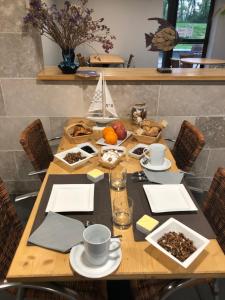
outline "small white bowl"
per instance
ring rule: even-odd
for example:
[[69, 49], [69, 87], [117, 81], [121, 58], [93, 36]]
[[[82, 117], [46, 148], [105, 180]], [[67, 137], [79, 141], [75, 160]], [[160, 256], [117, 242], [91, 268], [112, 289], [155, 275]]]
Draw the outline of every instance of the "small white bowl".
[[[174, 261], [181, 265], [183, 267], [187, 269], [190, 265], [200, 254], [209, 243], [209, 240], [204, 237], [187, 226], [173, 218], [171, 218], [168, 220], [155, 230], [146, 237], [146, 240], [151, 244], [169, 257]], [[192, 240], [194, 245], [197, 249], [197, 250], [190, 255], [186, 260], [182, 262], [175, 257], [158, 244], [158, 240], [166, 233], [171, 232], [169, 231], [173, 231], [179, 233], [183, 233], [184, 236], [189, 239]]]
[[[56, 154], [54, 156], [59, 160], [62, 162], [68, 167], [72, 169], [78, 168], [77, 167], [82, 165], [87, 162], [91, 157], [92, 159], [92, 155], [84, 151], [78, 147], [74, 147], [72, 148], [67, 150]], [[63, 158], [69, 153], [79, 153], [77, 152], [81, 152], [82, 156], [86, 157], [85, 158], [76, 162], [72, 164], [70, 164]]]
[[[92, 143], [88, 142], [84, 143], [82, 143], [77, 145], [77, 147], [84, 151], [92, 156], [96, 156], [97, 155], [99, 151], [98, 150]], [[94, 151], [93, 153], [89, 153], [81, 148], [85, 147], [86, 146], [87, 146], [91, 148], [92, 148], [93, 152]]]
[[116, 146], [111, 145], [107, 146], [103, 146], [101, 149], [101, 151], [102, 155], [105, 151], [114, 150], [118, 155], [120, 157], [124, 156], [126, 153], [126, 148], [122, 146]]
[[140, 143], [136, 145], [128, 151], [128, 154], [132, 157], [137, 158], [135, 159], [139, 159], [143, 157], [144, 153], [140, 155], [134, 153], [133, 151], [134, 151], [138, 148], [142, 147], [145, 148], [149, 146], [146, 144]]

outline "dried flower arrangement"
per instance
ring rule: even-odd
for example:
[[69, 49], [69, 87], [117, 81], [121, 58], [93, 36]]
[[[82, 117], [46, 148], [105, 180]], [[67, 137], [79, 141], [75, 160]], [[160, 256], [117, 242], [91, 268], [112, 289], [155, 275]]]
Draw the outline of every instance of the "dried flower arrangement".
[[103, 49], [107, 54], [113, 48], [113, 44], [112, 40], [116, 37], [110, 34], [110, 28], [102, 23], [105, 20], [102, 18], [95, 20], [92, 17], [94, 10], [87, 8], [87, 4], [88, 0], [76, 0], [74, 4], [69, 1], [65, 1], [63, 8], [60, 9], [54, 4], [48, 7], [47, 4], [40, 0], [30, 0], [30, 5], [27, 14], [24, 18], [24, 25], [30, 25], [39, 31], [41, 35], [45, 35], [45, 36], [59, 45], [63, 51], [72, 52], [74, 53], [74, 49], [81, 44], [88, 44], [92, 42], [97, 42], [101, 44]]

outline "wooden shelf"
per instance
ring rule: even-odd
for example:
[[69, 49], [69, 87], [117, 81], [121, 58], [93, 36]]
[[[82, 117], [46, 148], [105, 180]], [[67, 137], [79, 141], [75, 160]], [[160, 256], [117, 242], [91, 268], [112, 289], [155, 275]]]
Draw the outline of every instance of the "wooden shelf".
[[[182, 68], [172, 69], [172, 73], [161, 73], [157, 72], [155, 68], [96, 68], [91, 68], [83, 67], [79, 70], [94, 70], [98, 72], [104, 71], [104, 75], [107, 80], [118, 81], [225, 81], [225, 68], [207, 68], [203, 69], [187, 68]], [[94, 78], [82, 78], [74, 74], [64, 74], [56, 67], [47, 67], [40, 71], [37, 76], [37, 80], [48, 81], [64, 81], [85, 80], [85, 81], [89, 80], [93, 81], [98, 79], [98, 77]]]

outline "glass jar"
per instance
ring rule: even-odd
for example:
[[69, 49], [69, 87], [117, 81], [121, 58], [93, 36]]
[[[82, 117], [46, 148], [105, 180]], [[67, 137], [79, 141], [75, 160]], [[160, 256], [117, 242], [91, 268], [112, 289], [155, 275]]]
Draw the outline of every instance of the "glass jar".
[[145, 118], [146, 120], [147, 112], [146, 104], [144, 103], [138, 103], [140, 104], [136, 104], [132, 107], [131, 112], [131, 117], [134, 124], [138, 124], [144, 120]]

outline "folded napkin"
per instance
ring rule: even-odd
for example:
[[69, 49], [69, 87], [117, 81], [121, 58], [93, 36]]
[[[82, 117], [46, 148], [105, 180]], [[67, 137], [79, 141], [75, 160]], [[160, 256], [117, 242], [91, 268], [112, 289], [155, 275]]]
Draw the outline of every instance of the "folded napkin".
[[70, 218], [53, 212], [49, 212], [42, 223], [30, 236], [28, 241], [33, 244], [46, 248], [52, 249], [61, 252], [67, 252], [75, 245], [79, 243], [83, 240], [83, 233], [84, 227], [83, 223], [75, 219]]
[[144, 169], [144, 172], [149, 181], [152, 182], [163, 184], [180, 184], [183, 178], [184, 174], [185, 173], [179, 172], [174, 172], [166, 171], [160, 172], [152, 171]]

